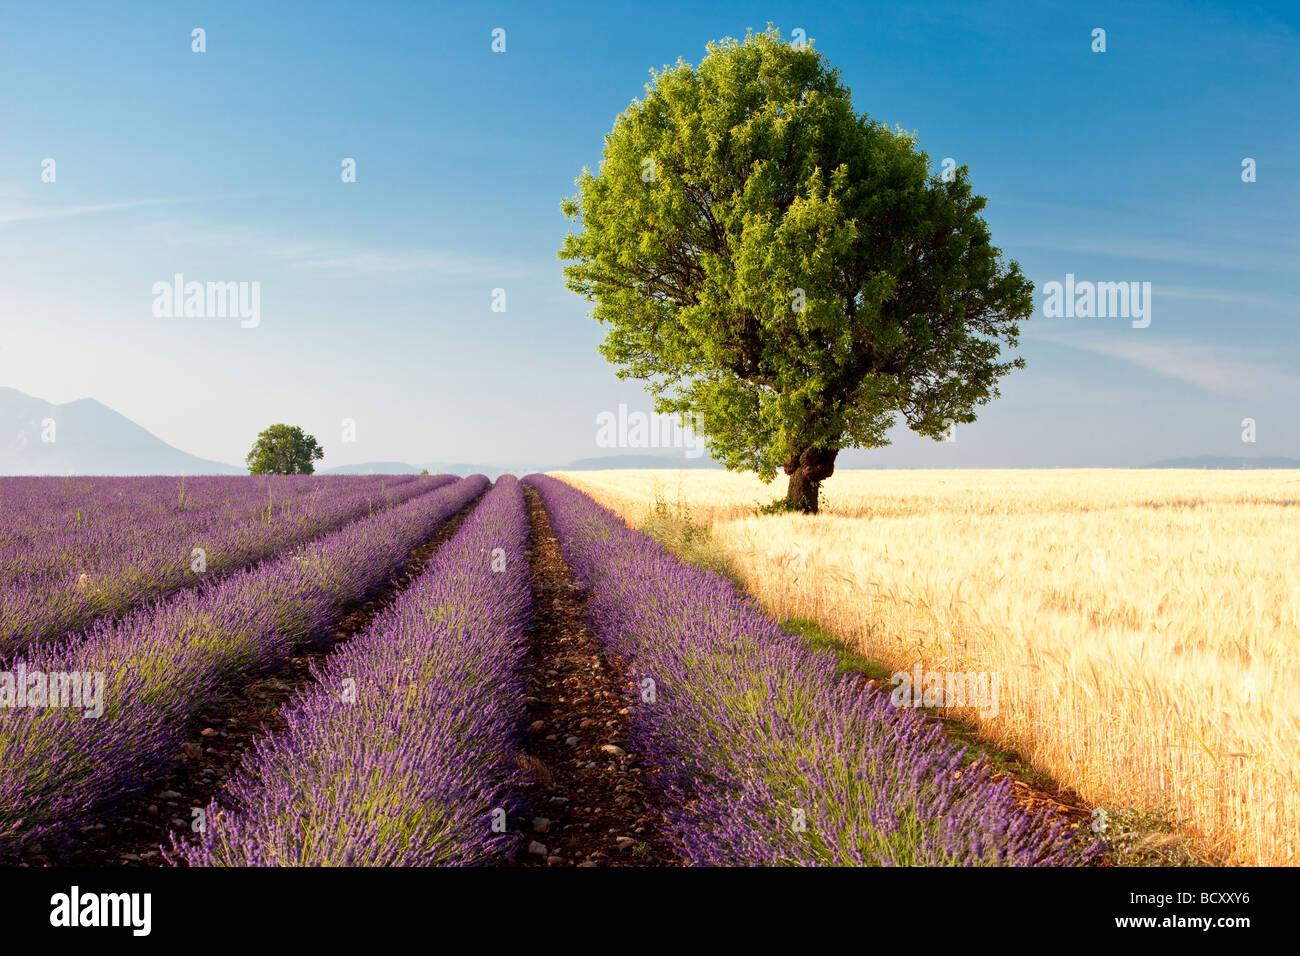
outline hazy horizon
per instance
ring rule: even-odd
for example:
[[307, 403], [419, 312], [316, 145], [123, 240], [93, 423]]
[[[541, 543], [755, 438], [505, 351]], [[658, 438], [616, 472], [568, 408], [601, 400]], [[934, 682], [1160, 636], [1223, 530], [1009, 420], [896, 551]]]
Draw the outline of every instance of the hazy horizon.
[[[620, 460], [641, 462], [637, 465], [623, 464], [621, 468], [671, 471], [704, 468], [722, 469], [721, 465], [706, 456], [689, 457], [680, 449], [612, 449], [606, 454], [581, 457], [562, 461], [468, 461], [453, 459], [408, 461], [400, 459], [375, 459], [365, 462], [331, 463], [328, 456], [317, 465], [317, 473], [366, 466], [402, 466], [414, 470], [427, 467], [460, 465], [492, 469], [490, 477], [511, 471], [545, 470], [563, 471], [577, 465], [594, 469], [594, 462], [606, 463]], [[1150, 461], [1122, 466], [1091, 466], [1095, 469], [1131, 470], [1180, 467], [1191, 469], [1246, 467], [1229, 463], [1238, 460], [1261, 462], [1250, 467], [1262, 470], [1300, 468], [1300, 460], [1279, 456], [1252, 455], [1230, 456], [1189, 455], [1158, 461]], [[1086, 466], [1032, 465], [1011, 469], [980, 465], [920, 465], [869, 463], [859, 461], [836, 468], [836, 472], [874, 469], [905, 470], [912, 467], [918, 470], [1089, 470]], [[9, 471], [0, 456], [0, 476], [61, 475], [60, 471]], [[124, 422], [135, 425], [95, 399], [84, 397], [54, 407], [89, 404], [107, 410]], [[117, 470], [91, 471], [81, 470], [67, 473], [85, 477], [100, 474], [125, 474]], [[246, 467], [242, 463], [203, 459], [241, 471]], [[187, 458], [202, 459], [182, 448], [165, 446]], [[173, 474], [171, 471], [132, 471], [128, 474]], [[25, 394], [0, 385], [0, 399], [8, 393]], [[176, 473], [193, 474], [206, 472], [185, 471]], [[777, 481], [785, 479], [778, 472]], [[387, 469], [376, 468], [375, 474]], [[23, 396], [39, 400], [39, 396]]]

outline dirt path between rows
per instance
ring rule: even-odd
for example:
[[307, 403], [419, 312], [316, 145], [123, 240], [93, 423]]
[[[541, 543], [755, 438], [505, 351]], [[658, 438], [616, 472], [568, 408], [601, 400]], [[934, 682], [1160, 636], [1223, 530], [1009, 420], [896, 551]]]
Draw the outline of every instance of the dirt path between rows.
[[650, 866], [683, 865], [663, 837], [664, 821], [651, 800], [648, 775], [635, 754], [626, 752], [627, 711], [623, 704], [624, 680], [605, 659], [593, 634], [585, 627], [585, 598], [562, 556], [539, 495], [525, 487], [530, 523], [529, 559], [533, 575], [535, 618], [529, 631], [530, 663], [527, 704], [530, 723], [523, 761], [539, 786], [534, 820], [521, 841], [514, 862], [519, 865], [552, 866]]
[[69, 845], [29, 852], [19, 866], [147, 867], [165, 865], [158, 848], [171, 846], [169, 833], [190, 830], [193, 809], [205, 807], [237, 769], [242, 758], [255, 739], [285, 726], [280, 712], [295, 691], [312, 683], [311, 666], [318, 665], [338, 646], [364, 630], [379, 613], [392, 604], [423, 571], [434, 554], [450, 539], [477, 505], [481, 496], [445, 522], [431, 540], [414, 550], [396, 583], [379, 596], [352, 608], [322, 644], [296, 649], [283, 666], [270, 673], [261, 672], [232, 687], [221, 698], [209, 701], [191, 727], [174, 767], [153, 781], [141, 796], [131, 799], [67, 839]]

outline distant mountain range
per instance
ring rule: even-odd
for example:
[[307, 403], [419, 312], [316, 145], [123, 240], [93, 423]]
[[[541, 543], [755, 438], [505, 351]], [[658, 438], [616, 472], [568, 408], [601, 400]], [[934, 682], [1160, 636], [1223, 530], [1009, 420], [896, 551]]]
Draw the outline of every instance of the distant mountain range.
[[[245, 474], [244, 468], [191, 455], [165, 443], [147, 430], [92, 398], [55, 404], [0, 385], [0, 475], [151, 475]], [[411, 474], [426, 469], [431, 473], [484, 474], [493, 480], [506, 472], [521, 475], [533, 472], [617, 469], [717, 469], [721, 467], [709, 457], [687, 458], [680, 452], [662, 455], [630, 453], [578, 459], [564, 464], [529, 462], [500, 465], [460, 462], [435, 462], [419, 465], [401, 461], [366, 462], [318, 469], [320, 474]], [[1144, 467], [1164, 469], [1300, 469], [1300, 459], [1281, 457], [1201, 456], [1159, 461]]]
[[502, 474], [511, 473], [519, 476], [539, 469], [529, 466], [493, 466], [471, 463], [459, 463], [437, 462], [420, 465], [397, 461], [377, 461], [338, 466], [318, 468], [316, 473], [324, 475], [335, 474], [417, 474], [426, 469], [430, 474], [453, 474], [460, 475], [483, 474], [493, 481]]
[[8, 387], [0, 387], [0, 475], [132, 475], [155, 474], [182, 475], [245, 473], [243, 469], [191, 455], [169, 445], [140, 426], [92, 398], [57, 405]]
[[378, 462], [369, 462], [325, 468], [316, 468], [316, 474], [415, 474], [421, 472], [421, 468], [404, 462], [396, 461], [382, 461]]
[[[170, 445], [131, 420], [92, 398], [57, 404], [0, 385], [0, 475], [208, 475], [245, 474], [247, 469], [190, 455]], [[461, 462], [436, 462], [420, 465], [399, 461], [369, 462], [318, 469], [319, 474], [411, 474], [426, 469], [431, 473], [471, 474], [482, 473], [493, 479], [505, 473], [523, 474], [555, 470], [586, 470], [610, 468], [674, 468], [719, 467], [709, 459], [686, 459], [679, 454], [675, 457], [632, 454], [583, 459], [565, 464], [523, 463], [507, 465], [489, 465]]]
[[411, 474], [426, 469], [432, 474], [445, 473], [464, 475], [481, 473], [494, 480], [502, 474], [523, 475], [536, 472], [623, 469], [721, 469], [720, 465], [708, 458], [689, 459], [682, 456], [659, 456], [639, 454], [628, 454], [578, 459], [565, 464], [519, 463], [504, 465], [489, 465], [459, 462], [434, 462], [418, 466], [403, 462], [388, 461], [363, 463], [319, 469], [319, 474]]
[[638, 454], [628, 454], [578, 459], [565, 465], [544, 469], [562, 471], [621, 469], [645, 469], [662, 468], [685, 469], [709, 469], [720, 470], [722, 466], [706, 455], [696, 458], [687, 458], [682, 454], [670, 456], [661, 456]]
[[1300, 459], [1281, 457], [1213, 456], [1207, 454], [1202, 456], [1163, 460], [1145, 467], [1159, 469], [1285, 469], [1300, 468]]

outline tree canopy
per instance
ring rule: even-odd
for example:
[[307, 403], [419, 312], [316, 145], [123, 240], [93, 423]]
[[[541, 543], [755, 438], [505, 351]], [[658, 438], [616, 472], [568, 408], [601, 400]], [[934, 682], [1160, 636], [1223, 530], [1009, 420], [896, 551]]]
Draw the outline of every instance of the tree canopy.
[[937, 176], [912, 135], [857, 114], [839, 75], [810, 44], [792, 45], [772, 29], [710, 44], [699, 67], [682, 62], [653, 74], [644, 97], [631, 103], [607, 134], [599, 171], [584, 170], [562, 210], [582, 228], [566, 237], [560, 253], [569, 289], [595, 303], [592, 316], [607, 329], [601, 351], [622, 377], [645, 380], [658, 412], [688, 416], [722, 465], [772, 479], [780, 467], [790, 478], [788, 502], [801, 510], [816, 511], [820, 482], [831, 475], [840, 448], [883, 446], [899, 416], [917, 433], [941, 440], [955, 424], [974, 421], [976, 407], [998, 396], [997, 380], [1024, 360], [1001, 355], [1018, 343], [1018, 322], [1032, 313], [1032, 286], [1015, 262], [1005, 263], [980, 215], [986, 199], [973, 194], [965, 165]]
[[261, 432], [246, 459], [250, 474], [314, 474], [314, 461], [324, 458], [324, 452], [312, 435], [306, 434], [300, 427], [281, 424], [275, 424]]

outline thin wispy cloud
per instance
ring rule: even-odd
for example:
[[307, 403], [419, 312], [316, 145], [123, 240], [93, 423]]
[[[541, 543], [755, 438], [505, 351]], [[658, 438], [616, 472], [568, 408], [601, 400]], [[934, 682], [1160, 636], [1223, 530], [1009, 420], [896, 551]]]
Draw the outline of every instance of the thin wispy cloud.
[[1200, 203], [1131, 199], [1120, 208], [1098, 208], [1003, 194], [990, 201], [1033, 219], [1050, 219], [1067, 226], [1046, 232], [1029, 232], [1003, 240], [1008, 251], [1028, 248], [1108, 258], [1247, 271], [1294, 273], [1294, 264], [1300, 252], [1300, 237], [1293, 225], [1294, 216], [1286, 205], [1252, 210], [1249, 216], [1226, 220]]
[[1259, 241], [1248, 246], [1232, 243], [1192, 242], [1156, 237], [1085, 236], [1069, 233], [1055, 236], [1022, 238], [1016, 241], [1016, 247], [1029, 247], [1054, 251], [1120, 259], [1262, 272], [1291, 271], [1294, 267], [1294, 257], [1276, 244]]
[[102, 214], [167, 204], [172, 201], [167, 199], [142, 199], [125, 201], [67, 205], [45, 204], [35, 204], [21, 201], [15, 202], [0, 199], [0, 224]]
[[189, 246], [239, 250], [252, 258], [270, 262], [291, 270], [333, 274], [344, 277], [387, 276], [410, 274], [468, 281], [482, 281], [539, 275], [549, 263], [541, 264], [513, 257], [485, 255], [423, 247], [407, 248], [366, 248], [349, 241], [318, 240], [306, 241], [267, 235], [251, 228], [195, 229], [182, 222], [153, 223], [148, 229], [161, 241]]
[[1243, 292], [1237, 290], [1211, 289], [1161, 284], [1156, 291], [1162, 297], [1193, 301], [1215, 302], [1243, 308], [1266, 309], [1300, 315], [1300, 297], [1277, 296]]
[[302, 254], [286, 257], [291, 267], [297, 269], [326, 271], [354, 276], [416, 273], [473, 281], [496, 278], [516, 277], [533, 270], [525, 263], [497, 259], [468, 256], [459, 253], [431, 250], [398, 250], [394, 251], [360, 251], [332, 255]]
[[1162, 376], [1191, 384], [1215, 395], [1237, 398], [1273, 393], [1300, 395], [1300, 378], [1278, 364], [1262, 349], [1133, 336], [1129, 337], [1054, 333], [1035, 337], [1047, 342], [1123, 361]]

